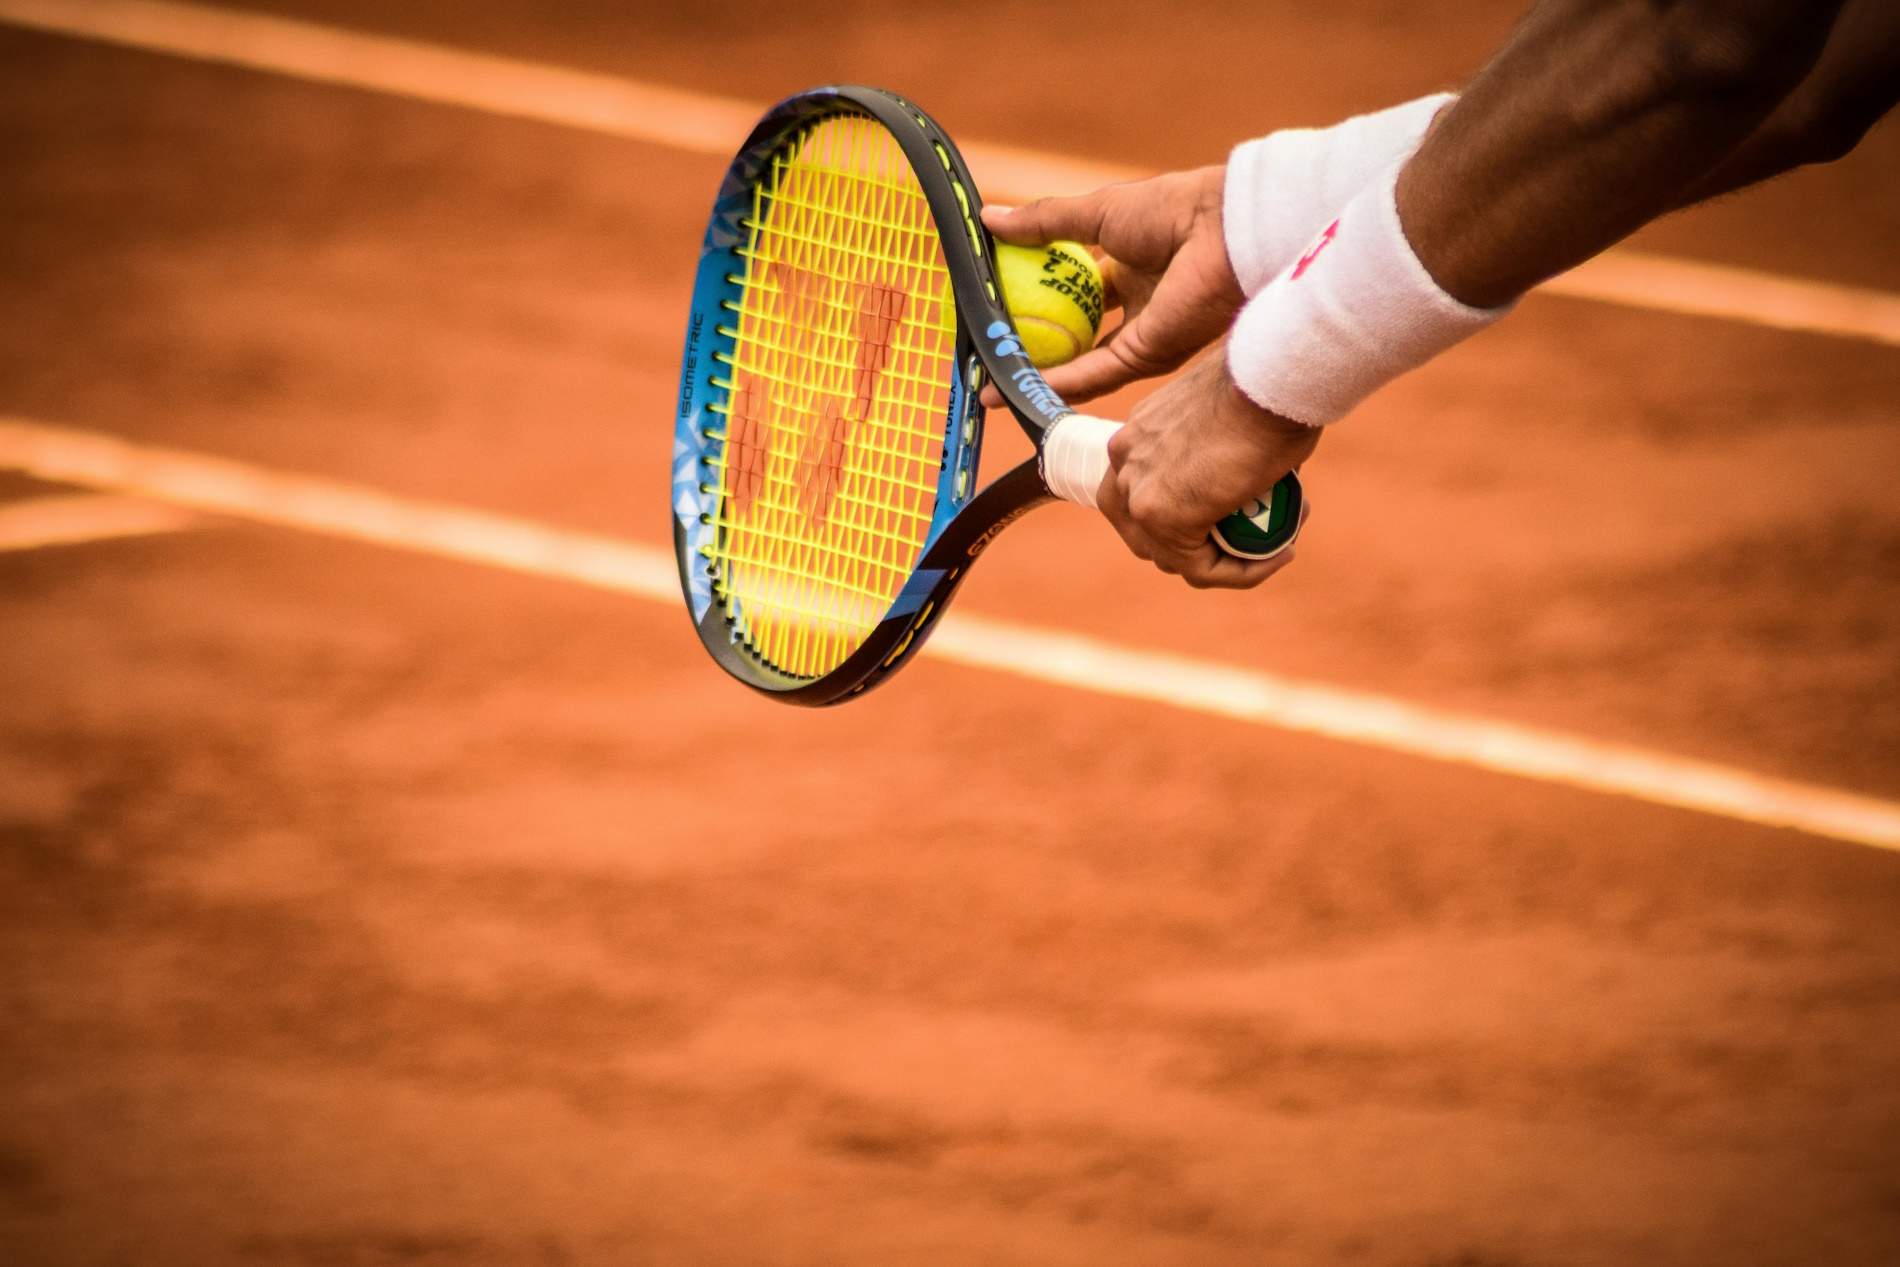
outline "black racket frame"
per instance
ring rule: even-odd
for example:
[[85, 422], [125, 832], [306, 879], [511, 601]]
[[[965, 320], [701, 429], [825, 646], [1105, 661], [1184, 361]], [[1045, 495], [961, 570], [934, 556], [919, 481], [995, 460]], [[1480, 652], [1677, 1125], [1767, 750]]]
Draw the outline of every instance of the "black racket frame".
[[[1025, 354], [1002, 297], [991, 239], [978, 220], [982, 202], [974, 180], [952, 139], [926, 112], [894, 92], [861, 85], [834, 85], [804, 91], [773, 106], [756, 124], [723, 179], [714, 217], [734, 214], [789, 136], [833, 114], [868, 115], [891, 133], [913, 168], [938, 229], [959, 319], [954, 354], [961, 390], [954, 390], [945, 435], [960, 419], [973, 430], [966, 447], [972, 483], [985, 414], [975, 395], [986, 381], [994, 384], [1037, 449], [1039, 457], [1022, 462], [975, 493], [925, 547], [898, 602], [845, 661], [816, 679], [789, 675], [759, 661], [737, 638], [720, 602], [711, 602], [695, 625], [700, 638], [717, 663], [742, 682], [782, 702], [822, 707], [852, 699], [883, 682], [919, 651], [974, 562], [1004, 528], [1032, 508], [1054, 499], [1039, 469], [1042, 441], [1051, 427], [1072, 412], [1049, 388]], [[705, 569], [707, 561], [689, 546], [685, 530], [676, 514], [674, 537], [682, 584], [691, 611], [695, 568]], [[712, 375], [721, 370], [717, 355], [696, 355], [701, 322], [690, 328], [681, 400], [694, 390], [693, 374]], [[1297, 501], [1287, 509], [1290, 524], [1300, 521]], [[734, 254], [729, 268], [742, 273], [744, 261]]]

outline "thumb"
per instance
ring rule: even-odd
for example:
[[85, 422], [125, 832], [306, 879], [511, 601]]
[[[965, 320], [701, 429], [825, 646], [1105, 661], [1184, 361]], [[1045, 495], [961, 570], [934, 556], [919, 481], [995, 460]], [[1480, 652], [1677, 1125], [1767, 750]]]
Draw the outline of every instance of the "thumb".
[[1049, 386], [1071, 404], [1090, 400], [1140, 380], [1173, 372], [1199, 350], [1200, 344], [1184, 337], [1184, 332], [1166, 327], [1151, 306], [1113, 331], [1099, 344], [1074, 360], [1044, 373]]
[[[1046, 384], [1065, 402], [1072, 405], [1083, 403], [1119, 389], [1153, 373], [1141, 370], [1116, 353], [1113, 344], [1106, 344], [1092, 349], [1072, 361], [1042, 371]], [[985, 382], [978, 398], [986, 409], [1001, 408], [1005, 400], [993, 381]]]
[[982, 208], [981, 217], [986, 228], [1004, 241], [1020, 245], [1038, 245], [1059, 239], [1073, 240], [1097, 245], [1112, 195], [1112, 186], [1074, 197], [1043, 198], [1018, 207], [986, 205]]

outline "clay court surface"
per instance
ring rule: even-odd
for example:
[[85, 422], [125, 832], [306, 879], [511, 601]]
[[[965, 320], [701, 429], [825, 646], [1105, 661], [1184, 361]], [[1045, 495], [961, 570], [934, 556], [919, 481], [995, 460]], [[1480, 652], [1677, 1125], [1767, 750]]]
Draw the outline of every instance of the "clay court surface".
[[[0, 551], [0, 1262], [28, 1267], [748, 1264], [1362, 1264], [1371, 1267], [1896, 1263], [1900, 1244], [1900, 853], [932, 660], [850, 708], [811, 714], [755, 699], [711, 666], [676, 604], [162, 506], [123, 536]], [[700, 153], [0, 25], [0, 414], [667, 547], [666, 485], [682, 307], [720, 159]], [[1306, 468], [1317, 509], [1295, 567], [1255, 594], [1196, 594], [1127, 558], [1105, 525], [1070, 507], [1044, 509], [1002, 538], [958, 601], [962, 610], [1892, 800], [1900, 794], [1900, 346], [1537, 296], [1506, 323], [1371, 401]], [[757, 101], [839, 78], [900, 88], [961, 136], [1149, 169], [1216, 161], [1236, 138], [1374, 107], [1456, 81], [1502, 36], [1515, 0], [1454, 7], [1092, 3], [1056, 20], [998, 4], [937, 16], [837, 3], [826, 31], [799, 31], [794, 6], [525, 6], [282, 0], [279, 13]], [[1865, 288], [1900, 290], [1900, 131], [1888, 126], [1850, 161], [1658, 226], [1643, 250]], [[1017, 20], [1024, 77], [962, 67], [944, 50], [988, 22]], [[98, 491], [0, 473], [0, 519]]]

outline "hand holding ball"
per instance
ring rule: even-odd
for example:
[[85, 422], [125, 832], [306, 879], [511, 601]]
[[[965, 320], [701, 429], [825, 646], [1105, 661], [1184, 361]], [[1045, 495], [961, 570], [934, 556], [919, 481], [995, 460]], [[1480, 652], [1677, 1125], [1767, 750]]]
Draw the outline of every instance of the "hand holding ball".
[[1044, 246], [1020, 246], [999, 241], [993, 244], [1004, 300], [1016, 324], [1026, 354], [1035, 366], [1046, 369], [1070, 361], [1093, 345], [1103, 315], [1104, 291], [1102, 274], [1086, 247], [1073, 241], [1057, 241]]

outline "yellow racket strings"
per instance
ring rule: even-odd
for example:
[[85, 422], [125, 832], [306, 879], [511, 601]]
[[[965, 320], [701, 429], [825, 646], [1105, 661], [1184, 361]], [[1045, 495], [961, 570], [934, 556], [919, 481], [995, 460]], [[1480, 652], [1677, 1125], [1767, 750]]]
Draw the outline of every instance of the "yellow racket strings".
[[734, 342], [724, 380], [723, 439], [715, 542], [710, 551], [714, 592], [754, 654], [789, 675], [817, 678], [843, 662], [885, 614], [918, 559], [934, 512], [954, 358], [955, 314], [940, 244], [923, 193], [896, 140], [871, 118], [839, 115], [811, 125], [780, 150], [755, 189], [740, 294], [722, 331]]

